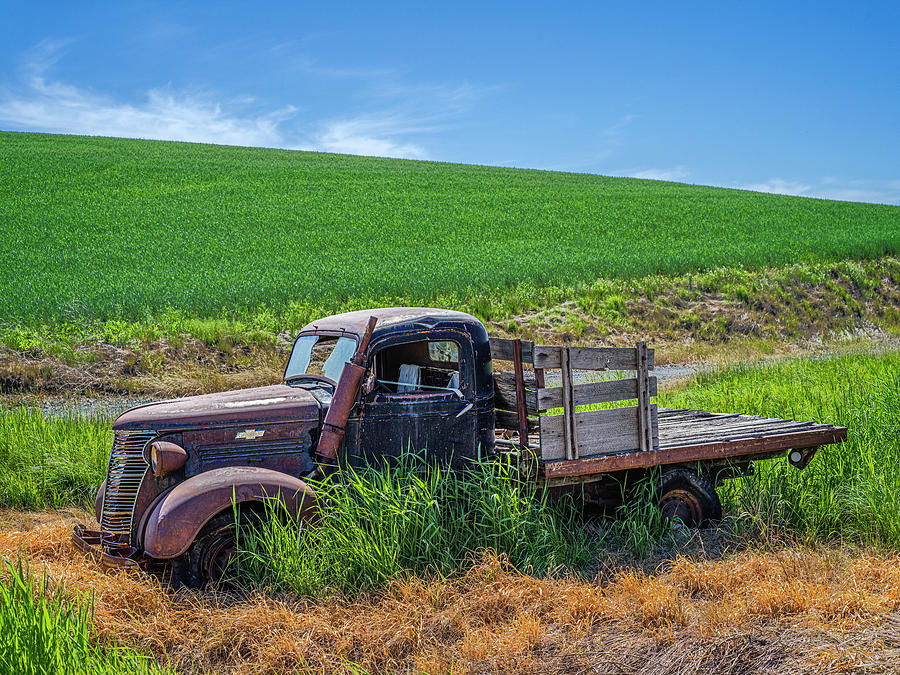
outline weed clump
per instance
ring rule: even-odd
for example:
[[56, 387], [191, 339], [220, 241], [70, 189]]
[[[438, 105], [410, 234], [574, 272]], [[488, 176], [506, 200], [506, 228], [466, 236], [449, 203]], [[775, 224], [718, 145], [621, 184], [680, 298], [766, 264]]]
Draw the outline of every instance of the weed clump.
[[380, 587], [391, 579], [408, 575], [453, 574], [473, 566], [488, 548], [505, 558], [514, 567], [540, 575], [560, 569], [577, 570], [590, 558], [590, 536], [578, 522], [573, 500], [548, 501], [548, 494], [520, 477], [516, 469], [503, 462], [475, 462], [468, 469], [452, 471], [432, 465], [420, 456], [408, 455], [396, 465], [345, 470], [313, 485], [322, 505], [321, 516], [316, 523], [298, 525], [272, 507], [265, 522], [245, 542], [241, 571], [256, 582], [301, 595], [320, 595], [331, 589], [346, 593]]

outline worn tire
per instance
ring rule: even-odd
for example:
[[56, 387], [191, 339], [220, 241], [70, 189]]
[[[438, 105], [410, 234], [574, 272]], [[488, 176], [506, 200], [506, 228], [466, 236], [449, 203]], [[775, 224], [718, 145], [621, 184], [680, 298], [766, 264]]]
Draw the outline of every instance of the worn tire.
[[660, 479], [657, 504], [665, 518], [671, 519], [680, 518], [683, 523], [689, 527], [701, 527], [712, 524], [720, 520], [722, 515], [722, 507], [714, 485], [709, 479], [690, 469], [678, 467], [665, 471]]
[[[217, 587], [222, 585], [224, 573], [237, 547], [236, 528], [242, 532], [241, 536], [260, 522], [256, 513], [245, 511], [240, 512], [236, 525], [234, 512], [229, 509], [213, 517], [204, 527], [181, 559], [181, 581], [187, 586], [192, 588]], [[229, 575], [234, 574], [236, 570], [228, 569]]]

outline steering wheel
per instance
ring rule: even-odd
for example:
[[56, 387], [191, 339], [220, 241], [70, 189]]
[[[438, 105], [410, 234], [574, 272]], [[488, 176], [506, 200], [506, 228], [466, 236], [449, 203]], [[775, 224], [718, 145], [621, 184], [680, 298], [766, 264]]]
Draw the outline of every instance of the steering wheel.
[[375, 385], [373, 389], [373, 393], [388, 393], [386, 394], [394, 393], [383, 381], [375, 379]]

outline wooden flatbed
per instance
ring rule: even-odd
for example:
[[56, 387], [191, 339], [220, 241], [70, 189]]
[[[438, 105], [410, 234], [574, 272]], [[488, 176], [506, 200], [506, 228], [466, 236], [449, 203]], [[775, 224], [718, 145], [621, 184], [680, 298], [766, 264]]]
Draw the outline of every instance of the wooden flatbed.
[[[540, 478], [558, 485], [595, 480], [603, 475], [619, 471], [700, 462], [714, 475], [720, 467], [746, 468], [752, 460], [788, 454], [789, 461], [800, 470], [806, 466], [818, 447], [845, 440], [848, 429], [831, 425], [734, 413], [721, 413], [684, 409], [659, 409], [649, 400], [657, 394], [657, 379], [652, 376], [654, 352], [641, 342], [633, 348], [603, 348], [536, 346], [529, 342], [491, 339], [493, 359], [513, 361], [514, 371], [495, 374], [496, 425], [501, 435], [498, 445], [516, 448], [527, 447], [540, 461]], [[581, 369], [633, 371], [633, 378], [576, 384], [571, 371], [576, 366]], [[561, 387], [544, 387], [544, 369], [560, 369]], [[637, 401], [637, 405], [609, 407], [615, 403]], [[524, 364], [531, 364], [534, 372], [525, 373]]]
[[739, 414], [714, 413], [687, 409], [659, 409], [658, 414], [659, 445], [649, 450], [607, 454], [577, 459], [547, 462], [543, 463], [543, 478], [548, 479], [578, 476], [685, 462], [734, 461], [741, 457], [748, 461], [786, 454], [790, 450], [802, 451], [794, 464], [802, 469], [818, 447], [842, 441], [846, 438], [847, 428], [832, 425]]

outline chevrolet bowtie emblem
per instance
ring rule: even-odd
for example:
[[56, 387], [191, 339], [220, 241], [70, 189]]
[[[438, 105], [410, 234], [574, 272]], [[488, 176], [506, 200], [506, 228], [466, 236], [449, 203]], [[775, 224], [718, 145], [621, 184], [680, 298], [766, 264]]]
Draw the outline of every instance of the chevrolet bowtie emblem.
[[246, 440], [254, 440], [261, 437], [265, 434], [265, 430], [247, 429], [246, 431], [240, 432], [236, 434], [235, 440], [241, 439]]

